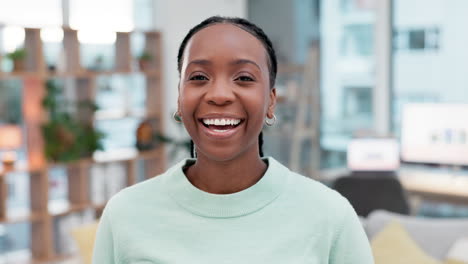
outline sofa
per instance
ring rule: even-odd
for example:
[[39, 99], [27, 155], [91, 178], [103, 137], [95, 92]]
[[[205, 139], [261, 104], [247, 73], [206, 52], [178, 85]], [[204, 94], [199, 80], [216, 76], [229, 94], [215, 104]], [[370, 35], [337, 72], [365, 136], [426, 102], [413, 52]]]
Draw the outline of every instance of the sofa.
[[[451, 249], [453, 249], [456, 242], [463, 238], [468, 238], [468, 218], [455, 218], [451, 219], [441, 218], [429, 218], [403, 215], [383, 210], [377, 210], [372, 212], [365, 218], [361, 218], [365, 231], [371, 242], [376, 236], [392, 222], [397, 222], [407, 233], [414, 242], [424, 253], [433, 258], [440, 261], [446, 261]], [[468, 254], [468, 247], [463, 250]], [[464, 261], [455, 263], [466, 263]]]

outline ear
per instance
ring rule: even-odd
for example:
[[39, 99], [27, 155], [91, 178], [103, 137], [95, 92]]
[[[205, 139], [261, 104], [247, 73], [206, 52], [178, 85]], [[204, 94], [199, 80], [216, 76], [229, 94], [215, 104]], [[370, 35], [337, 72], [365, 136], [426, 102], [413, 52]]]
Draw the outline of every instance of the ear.
[[181, 110], [180, 105], [180, 96], [179, 94], [177, 101], [177, 110], [176, 110], [179, 114], [180, 112], [180, 108]]
[[181, 105], [180, 100], [180, 82], [179, 80], [178, 86], [178, 90], [177, 105], [177, 109], [176, 111], [180, 114]]
[[273, 116], [275, 110], [277, 99], [276, 90], [277, 89], [273, 87], [270, 91], [269, 96], [270, 100], [267, 111], [267, 117], [271, 119]]

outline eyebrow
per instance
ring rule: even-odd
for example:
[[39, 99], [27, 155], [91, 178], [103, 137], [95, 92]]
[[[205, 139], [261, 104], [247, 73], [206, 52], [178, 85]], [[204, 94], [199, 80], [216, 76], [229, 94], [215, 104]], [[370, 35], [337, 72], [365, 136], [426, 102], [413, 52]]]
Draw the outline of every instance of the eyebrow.
[[261, 70], [261, 69], [258, 64], [251, 60], [245, 59], [238, 59], [230, 63], [232, 65], [247, 64], [251, 64], [255, 66], [260, 70]]
[[197, 59], [199, 60], [194, 60], [188, 63], [187, 68], [191, 65], [189, 64], [204, 65], [211, 65], [212, 63], [211, 61], [203, 59]]
[[[231, 65], [247, 64], [251, 64], [255, 66], [260, 70], [261, 70], [260, 66], [258, 64], [251, 60], [247, 59], [238, 59], [228, 63]], [[212, 61], [204, 59], [199, 59], [188, 62], [190, 63], [186, 66], [188, 67], [190, 64], [203, 65], [211, 65], [213, 64]]]

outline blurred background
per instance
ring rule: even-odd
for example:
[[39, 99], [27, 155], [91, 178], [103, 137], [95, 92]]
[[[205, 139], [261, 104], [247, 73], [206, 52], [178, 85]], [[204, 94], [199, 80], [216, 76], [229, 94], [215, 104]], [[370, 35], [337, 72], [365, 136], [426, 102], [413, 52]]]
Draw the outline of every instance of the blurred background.
[[[188, 136], [183, 127], [171, 118], [176, 109], [178, 77], [176, 57], [180, 42], [190, 28], [212, 15], [244, 17], [263, 28], [274, 44], [279, 60], [277, 122], [274, 127], [265, 127], [265, 154], [272, 156], [293, 170], [324, 183], [348, 198], [365, 223], [376, 210], [383, 209], [401, 216], [434, 221], [455, 220], [468, 231], [468, 48], [468, 36], [465, 29], [468, 24], [468, 0], [200, 0], [194, 1], [172, 0], [0, 0], [0, 155], [0, 263], [64, 263], [76, 259], [82, 250], [70, 232], [98, 219], [107, 200], [124, 187], [155, 176], [179, 160], [188, 156]], [[454, 231], [452, 237], [446, 239], [445, 252], [423, 248], [432, 257], [441, 259], [460, 232]], [[410, 232], [415, 240], [425, 240]]]

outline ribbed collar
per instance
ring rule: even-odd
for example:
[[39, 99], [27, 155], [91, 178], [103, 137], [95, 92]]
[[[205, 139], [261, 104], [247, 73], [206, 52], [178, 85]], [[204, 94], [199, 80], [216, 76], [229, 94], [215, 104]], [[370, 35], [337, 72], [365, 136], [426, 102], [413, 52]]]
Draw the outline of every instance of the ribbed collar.
[[203, 191], [192, 185], [183, 172], [183, 167], [194, 163], [195, 159], [186, 159], [175, 165], [168, 171], [163, 184], [168, 193], [179, 205], [195, 214], [207, 217], [220, 218], [238, 217], [249, 214], [258, 210], [269, 204], [280, 195], [284, 188], [289, 170], [271, 157], [263, 159], [268, 162], [268, 167], [262, 178], [252, 186], [242, 191], [230, 194], [213, 194]]

